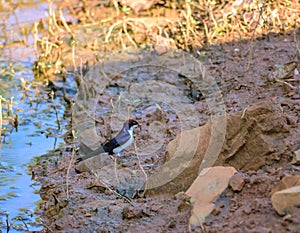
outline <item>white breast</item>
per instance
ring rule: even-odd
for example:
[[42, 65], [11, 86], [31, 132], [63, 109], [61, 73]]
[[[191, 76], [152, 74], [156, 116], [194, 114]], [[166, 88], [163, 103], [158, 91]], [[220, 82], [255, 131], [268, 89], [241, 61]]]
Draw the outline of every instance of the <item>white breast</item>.
[[125, 143], [119, 147], [115, 148], [113, 151], [114, 154], [118, 154], [119, 153], [126, 148], [132, 144], [134, 138], [133, 137], [133, 129], [129, 129], [131, 130], [128, 130], [128, 132], [130, 135], [130, 140], [129, 140]]

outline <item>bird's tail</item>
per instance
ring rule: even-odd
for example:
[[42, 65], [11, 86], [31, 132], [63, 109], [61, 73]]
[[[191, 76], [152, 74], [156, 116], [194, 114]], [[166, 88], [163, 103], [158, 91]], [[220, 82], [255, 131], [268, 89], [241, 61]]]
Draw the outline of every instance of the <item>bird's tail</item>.
[[101, 145], [101, 147], [93, 151], [91, 149], [91, 152], [86, 155], [81, 156], [76, 159], [76, 164], [83, 161], [95, 156], [105, 153], [106, 153], [103, 147]]

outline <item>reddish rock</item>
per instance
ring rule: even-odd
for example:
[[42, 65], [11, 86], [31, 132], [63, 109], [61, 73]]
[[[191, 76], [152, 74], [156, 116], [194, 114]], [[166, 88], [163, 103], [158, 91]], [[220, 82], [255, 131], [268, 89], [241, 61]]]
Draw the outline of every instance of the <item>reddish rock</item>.
[[273, 208], [277, 211], [278, 214], [283, 215], [290, 212], [292, 209], [300, 205], [300, 186], [296, 186], [276, 192], [272, 195], [271, 199]]
[[290, 130], [285, 116], [280, 109], [281, 108], [270, 101], [262, 101], [250, 106], [242, 112], [233, 114], [227, 117], [227, 126], [226, 139], [222, 150], [215, 165], [229, 164], [237, 169], [250, 170], [256, 170], [267, 164], [272, 164], [275, 160], [279, 160], [281, 155], [286, 150], [286, 145], [283, 138], [290, 135]]
[[245, 182], [241, 174], [239, 173], [235, 173], [237, 174], [234, 174], [231, 178], [229, 182], [229, 186], [231, 187], [233, 191], [241, 191], [244, 186]]
[[284, 177], [272, 188], [271, 195], [275, 193], [276, 192], [293, 187], [295, 186], [299, 186], [300, 184], [300, 176], [294, 176], [288, 175]]
[[[210, 137], [210, 124], [207, 124], [199, 128], [191, 129], [193, 130], [184, 131], [176, 137], [176, 139], [170, 142], [167, 148], [166, 155], [166, 160], [169, 160], [161, 167], [159, 171], [151, 176], [149, 176], [147, 182], [148, 194], [169, 193], [175, 194], [182, 191], [186, 191], [193, 182], [197, 177], [199, 173], [199, 168], [201, 163], [203, 159], [209, 143]], [[200, 138], [202, 139], [200, 144]]]
[[220, 214], [221, 212], [222, 211], [218, 208], [214, 208], [216, 209], [213, 209], [211, 213], [216, 216]]
[[[202, 126], [191, 130], [184, 131], [168, 144], [166, 151], [166, 161], [159, 171], [153, 175], [148, 177], [148, 193], [152, 194], [159, 193], [176, 193], [187, 189], [197, 177], [202, 168], [210, 166], [223, 165], [230, 165], [237, 169], [256, 170], [264, 165], [273, 163], [274, 160], [278, 160], [286, 148], [283, 138], [289, 135], [290, 131], [286, 122], [286, 118], [275, 104], [270, 101], [265, 101], [254, 104], [243, 111], [228, 115], [227, 119], [221, 118], [216, 118]], [[218, 144], [221, 143], [220, 150]]]
[[[186, 194], [192, 198], [194, 205], [191, 218], [190, 219], [190, 223], [194, 226], [198, 226], [205, 221], [205, 218], [213, 211], [214, 207], [214, 203], [222, 193], [228, 186], [229, 181], [232, 176], [236, 173], [236, 169], [232, 167], [222, 167], [212, 167], [203, 169], [197, 178], [186, 192]], [[214, 213], [217, 214], [217, 212]]]

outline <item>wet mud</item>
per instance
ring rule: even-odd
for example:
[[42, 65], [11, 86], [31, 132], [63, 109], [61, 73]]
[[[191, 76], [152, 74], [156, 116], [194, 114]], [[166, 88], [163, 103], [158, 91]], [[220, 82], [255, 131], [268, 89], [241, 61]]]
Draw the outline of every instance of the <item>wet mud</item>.
[[[299, 112], [300, 101], [299, 84], [300, 77], [294, 72], [284, 74], [278, 78], [274, 79], [274, 72], [279, 72], [287, 64], [295, 61], [296, 66], [299, 71], [299, 54], [295, 49], [295, 45], [299, 39], [299, 30], [279, 34], [268, 34], [254, 41], [245, 41], [204, 47], [195, 55], [204, 65], [217, 82], [223, 96], [227, 114], [245, 110], [251, 104], [264, 100], [268, 100], [280, 106], [281, 112], [285, 117], [290, 133], [287, 137], [276, 160], [262, 165], [258, 168], [245, 170], [242, 166], [240, 170], [246, 183], [241, 191], [233, 191], [228, 187], [219, 200], [219, 204], [201, 228], [190, 228], [188, 223], [191, 212], [192, 204], [184, 194], [168, 194], [131, 198], [112, 188], [96, 176], [86, 172], [80, 174], [76, 173], [72, 162], [76, 154], [72, 153], [72, 146], [67, 146], [63, 149], [62, 156], [54, 160], [44, 161], [45, 166], [34, 169], [42, 185], [41, 196], [44, 202], [41, 206], [41, 213], [45, 232], [52, 231], [66, 231], [71, 228], [73, 232], [142, 232], [221, 232], [298, 232], [300, 217], [298, 207], [291, 214], [280, 217], [272, 207], [270, 195], [273, 186], [285, 175], [299, 175], [300, 171], [299, 166], [290, 164], [293, 152], [300, 143]], [[178, 78], [178, 74], [166, 69], [162, 71], [152, 67], [144, 73], [137, 68], [118, 75], [108, 80], [108, 84], [103, 87], [92, 108], [96, 110], [96, 120], [91, 121], [93, 125], [92, 130], [98, 139], [97, 143], [84, 137], [91, 147], [111, 136], [119, 127], [115, 124], [111, 124], [112, 119], [102, 114], [113, 104], [122, 104], [120, 98], [126, 102], [126, 96], [119, 97], [120, 90], [128, 88], [132, 85], [127, 77], [132, 77], [133, 71], [138, 78], [133, 81], [137, 86], [149, 79], [149, 71], [155, 73], [151, 77], [155, 79], [164, 76], [169, 84], [175, 80], [179, 81], [180, 93], [185, 93], [183, 101], [196, 109], [198, 118], [197, 126], [202, 125], [207, 122], [210, 116], [205, 100], [197, 89], [194, 93], [183, 79]], [[141, 153], [141, 163], [148, 174], [154, 173], [164, 161], [164, 151], [168, 143], [180, 130], [176, 115], [163, 101], [159, 103], [149, 101], [140, 103], [133, 103], [133, 116], [141, 121], [142, 127], [141, 131], [137, 132], [136, 141], [138, 148], [146, 147], [150, 136], [148, 131], [147, 122], [152, 121], [163, 121], [167, 127], [163, 145], [153, 152], [149, 147], [145, 156]], [[136, 170], [140, 168], [133, 150], [123, 152], [123, 157], [118, 159], [118, 166]], [[116, 115], [116, 119], [121, 120], [120, 116]], [[113, 131], [110, 126], [116, 127]], [[129, 109], [123, 109], [123, 113]]]

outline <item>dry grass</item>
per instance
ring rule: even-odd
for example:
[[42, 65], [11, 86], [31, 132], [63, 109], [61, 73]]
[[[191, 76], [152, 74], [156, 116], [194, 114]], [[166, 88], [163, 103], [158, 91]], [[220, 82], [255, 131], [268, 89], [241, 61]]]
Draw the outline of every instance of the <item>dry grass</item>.
[[48, 16], [41, 28], [41, 22], [35, 24], [33, 32], [35, 39], [35, 48], [39, 55], [35, 68], [36, 75], [49, 77], [57, 73], [65, 73], [65, 67], [73, 67], [73, 70], [77, 70], [79, 66], [87, 61], [91, 64], [97, 62], [97, 57], [100, 51], [110, 51], [124, 49], [130, 46], [138, 47], [147, 44], [155, 44], [166, 43], [172, 46], [190, 51], [205, 44], [214, 44], [245, 39], [254, 39], [259, 36], [270, 32], [283, 33], [288, 30], [299, 27], [300, 23], [300, 3], [296, 0], [272, 1], [263, 1], [259, 0], [245, 1], [240, 5], [234, 5], [235, 1], [194, 1], [184, 0], [180, 5], [172, 1], [162, 1], [166, 5], [157, 5], [146, 11], [134, 14], [130, 9], [122, 10], [115, 2], [90, 0], [83, 1], [73, 0], [66, 3], [58, 3], [56, 8], [50, 0]]
[[3, 98], [0, 94], [0, 145], [2, 142], [2, 136], [6, 137], [7, 132], [11, 132], [10, 133], [15, 129], [17, 132], [18, 128], [18, 115], [16, 114], [14, 114], [13, 107], [12, 107], [14, 103], [13, 101], [13, 97], [10, 99]]

